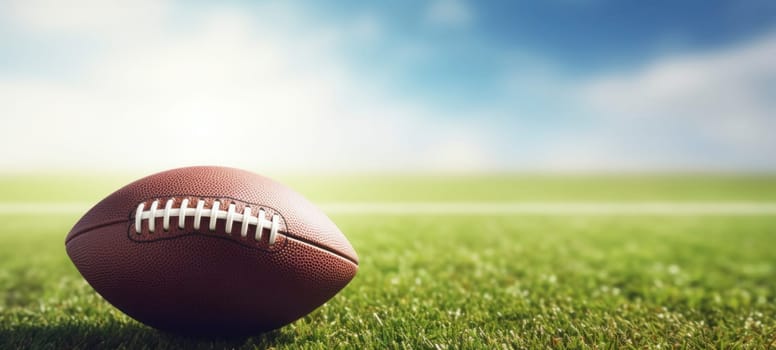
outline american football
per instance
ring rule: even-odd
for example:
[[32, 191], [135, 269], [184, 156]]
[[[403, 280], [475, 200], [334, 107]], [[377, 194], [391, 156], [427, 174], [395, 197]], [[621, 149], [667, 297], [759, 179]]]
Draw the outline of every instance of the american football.
[[158, 329], [189, 334], [255, 334], [283, 326], [309, 313], [330, 299], [353, 279], [358, 269], [358, 257], [350, 243], [330, 219], [298, 193], [272, 180], [243, 170], [221, 167], [189, 167], [158, 173], [136, 181], [116, 191], [90, 209], [75, 225], [66, 237], [66, 252], [87, 282], [105, 299], [132, 318]]

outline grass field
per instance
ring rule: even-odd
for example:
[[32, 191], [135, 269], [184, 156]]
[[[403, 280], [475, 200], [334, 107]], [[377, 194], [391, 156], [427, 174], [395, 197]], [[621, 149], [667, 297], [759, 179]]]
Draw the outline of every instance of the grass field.
[[[24, 213], [0, 214], [0, 348], [249, 348], [556, 348], [776, 348], [776, 215], [761, 215], [443, 215], [332, 214], [361, 257], [360, 271], [352, 283], [325, 306], [287, 327], [258, 337], [234, 339], [196, 339], [161, 333], [133, 321], [108, 305], [86, 284], [65, 255], [63, 238], [80, 213]], [[776, 202], [776, 176], [561, 176], [549, 177], [520, 175], [483, 177], [325, 177], [313, 179], [287, 177], [285, 181], [317, 202], [413, 202], [629, 201]], [[120, 177], [103, 179], [8, 176], [0, 179], [0, 202], [94, 202], [129, 179]]]

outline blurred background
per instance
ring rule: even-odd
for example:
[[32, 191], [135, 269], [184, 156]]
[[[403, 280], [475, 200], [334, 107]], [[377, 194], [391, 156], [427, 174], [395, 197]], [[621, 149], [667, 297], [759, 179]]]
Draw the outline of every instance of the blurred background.
[[[338, 1], [0, 0], [0, 348], [392, 348], [667, 348], [776, 348], [776, 20], [775, 0], [583, 0], [495, 1], [453, 0]], [[136, 178], [169, 168], [203, 164], [239, 167], [275, 178], [303, 194], [337, 223], [361, 256], [358, 277], [325, 307], [281, 331], [241, 343], [191, 342], [162, 335], [135, 323], [95, 295], [67, 258], [62, 242], [75, 221], [97, 201]]]
[[0, 169], [5, 173], [61, 171], [143, 172], [194, 164], [221, 164], [268, 172], [564, 172], [771, 172], [776, 166], [776, 1], [605, 1], [477, 2], [473, 1], [309, 2], [106, 1], [0, 0]]

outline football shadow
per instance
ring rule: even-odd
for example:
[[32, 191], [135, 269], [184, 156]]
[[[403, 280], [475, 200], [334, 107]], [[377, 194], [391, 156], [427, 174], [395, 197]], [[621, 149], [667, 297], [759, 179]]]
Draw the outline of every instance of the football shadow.
[[85, 349], [114, 348], [231, 348], [264, 348], [293, 343], [294, 339], [293, 333], [276, 330], [252, 336], [226, 337], [215, 337], [199, 335], [180, 335], [156, 330], [134, 322], [128, 323], [109, 322], [101, 325], [87, 325], [75, 323], [69, 324], [35, 324], [16, 326], [0, 329], [0, 349], [29, 348], [62, 348]]

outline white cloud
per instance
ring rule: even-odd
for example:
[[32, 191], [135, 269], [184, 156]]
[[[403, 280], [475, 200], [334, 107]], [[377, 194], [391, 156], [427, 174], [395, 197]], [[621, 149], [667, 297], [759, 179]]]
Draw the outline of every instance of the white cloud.
[[[287, 170], [462, 171], [527, 169], [534, 170], [776, 169], [776, 113], [776, 33], [742, 46], [698, 54], [665, 57], [638, 69], [605, 75], [585, 82], [570, 81], [558, 67], [533, 58], [514, 59], [518, 68], [505, 70], [504, 102], [496, 100], [485, 110], [456, 111], [418, 97], [411, 101], [351, 71], [341, 52], [348, 42], [373, 43], [385, 35], [377, 18], [368, 14], [334, 27], [308, 20], [303, 10], [272, 4], [247, 13], [238, 9], [210, 8], [175, 14], [165, 2], [135, 2], [133, 10], [97, 2], [68, 2], [17, 1], [0, 4], [12, 24], [20, 34], [34, 33], [36, 40], [51, 41], [66, 37], [87, 37], [96, 47], [84, 49], [79, 72], [63, 77], [0, 73], [0, 170], [42, 168], [144, 170], [205, 163], [230, 165], [264, 171]], [[464, 3], [434, 3], [428, 13], [438, 25], [466, 25], [473, 17]], [[420, 47], [403, 57], [409, 64], [430, 48]]]
[[[596, 126], [587, 143], [578, 144], [576, 149], [583, 150], [590, 161], [618, 166], [633, 163], [636, 167], [661, 168], [734, 169], [738, 168], [761, 169], [776, 169], [776, 139], [773, 135], [776, 123], [776, 32], [744, 45], [703, 53], [662, 58], [638, 70], [603, 76], [580, 87], [580, 99], [592, 109]], [[572, 154], [561, 151], [561, 158], [567, 158]]]
[[448, 27], [459, 27], [469, 25], [473, 20], [473, 15], [472, 11], [466, 3], [462, 0], [435, 0], [430, 3], [426, 15], [427, 21], [433, 25]]
[[[208, 163], [229, 165], [265, 171], [284, 170], [460, 170], [485, 170], [471, 162], [480, 154], [488, 153], [489, 144], [475, 135], [487, 133], [484, 128], [468, 130], [467, 142], [459, 143], [449, 135], [459, 132], [458, 123], [434, 124], [434, 108], [403, 102], [350, 72], [337, 53], [341, 32], [319, 27], [302, 35], [297, 31], [233, 10], [208, 11], [183, 31], [169, 29], [165, 19], [146, 24], [145, 32], [155, 35], [131, 36], [114, 43], [112, 32], [100, 32], [115, 17], [125, 17], [111, 9], [96, 9], [89, 14], [103, 19], [76, 23], [65, 20], [55, 25], [45, 21], [56, 12], [17, 4], [17, 12], [25, 15], [22, 28], [57, 35], [62, 28], [88, 32], [95, 37], [111, 44], [108, 50], [100, 52], [76, 81], [0, 77], [0, 94], [6, 101], [0, 105], [4, 128], [0, 128], [0, 169], [42, 168], [140, 170]], [[133, 24], [115, 24], [120, 32], [129, 33]], [[366, 32], [377, 30], [362, 22]], [[446, 161], [438, 162], [442, 153]]]
[[88, 36], [98, 36], [123, 34], [128, 35], [137, 35], [139, 31], [145, 31], [151, 28], [157, 29], [159, 24], [169, 12], [169, 1], [143, 0], [126, 1], [120, 0], [82, 0], [68, 1], [46, 0], [11, 0], [0, 6], [10, 22], [27, 31], [43, 33], [55, 33], [62, 34], [75, 33]]

